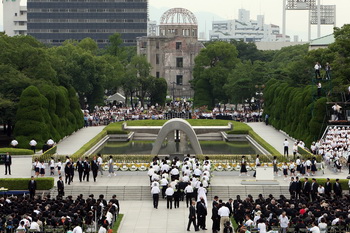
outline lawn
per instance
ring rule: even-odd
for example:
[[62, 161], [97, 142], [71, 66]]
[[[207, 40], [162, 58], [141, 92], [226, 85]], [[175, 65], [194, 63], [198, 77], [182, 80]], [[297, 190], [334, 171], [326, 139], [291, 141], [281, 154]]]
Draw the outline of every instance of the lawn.
[[114, 224], [112, 230], [113, 228], [113, 233], [117, 233], [123, 217], [125, 215], [123, 214], [119, 214], [115, 223]]

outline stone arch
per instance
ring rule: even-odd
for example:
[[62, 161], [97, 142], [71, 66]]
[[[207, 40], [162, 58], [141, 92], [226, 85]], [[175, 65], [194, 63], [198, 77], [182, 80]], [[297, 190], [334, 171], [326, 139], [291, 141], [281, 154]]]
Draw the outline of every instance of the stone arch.
[[203, 154], [203, 153], [196, 134], [192, 126], [185, 120], [179, 118], [175, 118], [166, 122], [162, 127], [158, 133], [157, 138], [154, 145], [151, 153], [152, 155], [156, 155], [159, 153], [161, 146], [167, 135], [171, 132], [176, 130], [180, 130], [184, 132], [187, 136], [189, 139], [194, 150], [196, 155], [200, 155]]

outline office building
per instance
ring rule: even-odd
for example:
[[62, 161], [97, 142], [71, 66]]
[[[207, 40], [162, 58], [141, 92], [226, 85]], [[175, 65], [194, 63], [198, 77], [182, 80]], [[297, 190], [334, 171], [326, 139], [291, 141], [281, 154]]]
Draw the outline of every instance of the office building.
[[21, 5], [21, 1], [19, 0], [3, 0], [3, 15], [4, 31], [8, 36], [25, 35], [27, 34], [27, 7], [23, 5]]

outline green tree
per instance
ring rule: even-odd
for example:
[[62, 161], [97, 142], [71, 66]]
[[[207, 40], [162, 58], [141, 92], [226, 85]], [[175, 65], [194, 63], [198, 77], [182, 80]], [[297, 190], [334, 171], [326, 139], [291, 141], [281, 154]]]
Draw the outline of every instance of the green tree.
[[155, 105], [157, 102], [159, 106], [164, 106], [166, 98], [167, 92], [167, 83], [165, 79], [164, 78], [160, 78], [150, 77], [152, 85], [151, 87], [150, 94], [150, 99], [151, 105]]

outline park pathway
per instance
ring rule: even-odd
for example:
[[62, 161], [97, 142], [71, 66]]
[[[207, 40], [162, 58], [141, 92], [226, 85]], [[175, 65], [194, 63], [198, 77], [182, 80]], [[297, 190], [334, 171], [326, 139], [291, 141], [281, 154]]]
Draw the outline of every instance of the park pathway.
[[105, 126], [92, 126], [94, 127], [89, 127], [83, 128], [79, 130], [71, 135], [65, 138], [57, 144], [57, 154], [62, 155], [69, 155], [73, 154], [77, 151], [85, 144], [91, 140], [93, 138], [102, 131]]
[[289, 154], [292, 155], [293, 153], [293, 144], [296, 141], [277, 130], [273, 127], [269, 125], [267, 125], [263, 122], [250, 122], [252, 123], [247, 123], [257, 134], [278, 151], [283, 155], [284, 149], [283, 143], [285, 139], [287, 139], [289, 143]]

